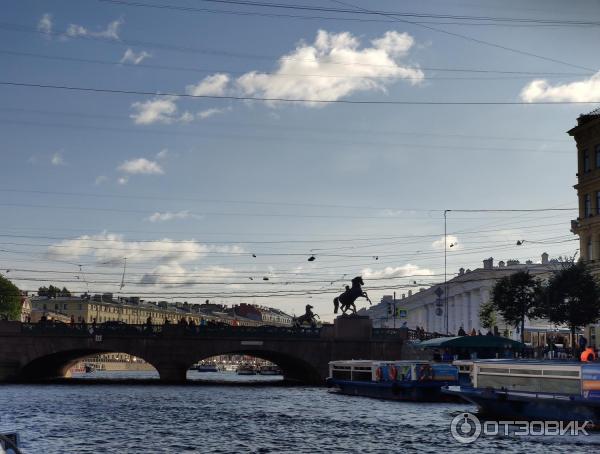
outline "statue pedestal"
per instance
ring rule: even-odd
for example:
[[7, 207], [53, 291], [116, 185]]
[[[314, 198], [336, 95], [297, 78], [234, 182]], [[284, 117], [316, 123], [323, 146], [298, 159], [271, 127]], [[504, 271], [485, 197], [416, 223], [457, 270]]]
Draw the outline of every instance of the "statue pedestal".
[[337, 339], [366, 340], [370, 340], [372, 333], [372, 320], [367, 316], [352, 315], [348, 316], [339, 316], [334, 321], [334, 338]]

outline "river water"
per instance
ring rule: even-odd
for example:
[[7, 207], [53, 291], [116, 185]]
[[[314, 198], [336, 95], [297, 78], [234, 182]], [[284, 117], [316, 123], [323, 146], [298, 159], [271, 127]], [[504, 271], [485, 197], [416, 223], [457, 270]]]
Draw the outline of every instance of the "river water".
[[[30, 454], [85, 453], [370, 453], [408, 452], [423, 453], [472, 452], [583, 453], [600, 452], [600, 434], [556, 437], [542, 436], [519, 437], [511, 436], [481, 437], [471, 445], [458, 444], [450, 435], [450, 422], [455, 415], [476, 409], [468, 404], [413, 404], [339, 395], [324, 388], [306, 387], [286, 387], [273, 383], [265, 383], [261, 386], [227, 383], [241, 378], [233, 374], [221, 373], [217, 377], [223, 384], [196, 383], [186, 386], [160, 385], [149, 380], [139, 384], [122, 383], [118, 384], [78, 383], [62, 384], [0, 385], [0, 431], [18, 431], [23, 451]], [[89, 373], [89, 378], [130, 377], [153, 378], [153, 373], [113, 373]], [[278, 377], [242, 377], [243, 381], [272, 380]], [[212, 374], [191, 373], [190, 378], [202, 379]]]

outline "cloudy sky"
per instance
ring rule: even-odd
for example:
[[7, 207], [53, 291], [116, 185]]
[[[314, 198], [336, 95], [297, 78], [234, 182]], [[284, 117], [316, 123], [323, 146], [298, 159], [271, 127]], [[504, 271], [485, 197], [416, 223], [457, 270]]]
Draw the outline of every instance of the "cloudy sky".
[[[25, 290], [53, 282], [80, 291], [138, 294], [149, 300], [256, 302], [299, 314], [308, 302], [326, 319], [332, 318], [332, 299], [354, 275], [362, 275], [373, 300], [444, 279], [444, 209], [448, 211], [448, 274], [480, 266], [482, 258], [535, 260], [546, 250], [552, 256], [575, 254], [579, 245], [568, 229], [576, 211], [574, 142], [565, 132], [576, 124], [577, 115], [598, 107], [600, 99], [599, 24], [588, 22], [600, 12], [595, 1], [454, 1], [430, 0], [408, 4], [381, 0], [280, 2], [293, 9], [210, 1], [133, 2], [7, 0], [0, 28], [0, 73], [0, 153], [0, 270]], [[500, 212], [476, 210], [526, 210], [544, 208], [561, 210]]]

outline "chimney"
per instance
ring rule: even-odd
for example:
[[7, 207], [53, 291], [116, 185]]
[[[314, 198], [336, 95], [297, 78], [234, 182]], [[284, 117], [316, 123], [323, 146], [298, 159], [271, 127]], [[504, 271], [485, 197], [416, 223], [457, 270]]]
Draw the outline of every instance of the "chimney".
[[490, 257], [490, 258], [483, 260], [483, 265], [484, 269], [489, 270], [493, 269], [493, 257]]
[[541, 257], [543, 266], [544, 265], [547, 265], [549, 262], [548, 258], [549, 258], [548, 254], [545, 252], [544, 252]]
[[464, 275], [465, 271], [465, 269], [461, 267], [459, 270], [459, 275]]

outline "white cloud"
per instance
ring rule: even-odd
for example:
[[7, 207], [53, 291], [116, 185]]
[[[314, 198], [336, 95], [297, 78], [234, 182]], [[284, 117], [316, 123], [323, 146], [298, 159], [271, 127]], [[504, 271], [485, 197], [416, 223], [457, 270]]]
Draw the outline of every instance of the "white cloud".
[[159, 97], [143, 102], [134, 102], [131, 106], [136, 112], [130, 115], [136, 124], [142, 124], [163, 123], [168, 124], [179, 121], [184, 122], [188, 122], [193, 119], [193, 115], [189, 112], [185, 112], [179, 117], [176, 102], [176, 97], [168, 97]]
[[161, 159], [166, 159], [170, 153], [168, 149], [166, 148], [164, 148], [156, 154], [156, 159], [163, 160]]
[[51, 164], [55, 166], [60, 166], [65, 165], [65, 162], [63, 157], [62, 152], [57, 152], [53, 154], [51, 160]]
[[146, 220], [154, 223], [157, 222], [161, 222], [168, 221], [176, 219], [186, 219], [193, 216], [187, 209], [182, 211], [174, 212], [156, 212], [144, 220]]
[[174, 241], [167, 238], [160, 240], [144, 242], [125, 241], [121, 235], [106, 233], [95, 235], [84, 235], [72, 240], [63, 240], [49, 247], [48, 254], [53, 257], [76, 259], [85, 256], [91, 256], [99, 263], [120, 263], [126, 256], [128, 262], [139, 263], [150, 261], [160, 261], [166, 263], [184, 263], [193, 261], [203, 257], [210, 247], [193, 241]]
[[600, 71], [590, 77], [579, 81], [569, 83], [552, 85], [546, 80], [540, 79], [532, 81], [521, 90], [520, 96], [522, 100], [526, 102], [547, 101], [570, 101], [579, 102], [600, 101]]
[[106, 182], [108, 178], [107, 177], [103, 175], [100, 175], [96, 177], [94, 185], [100, 185], [105, 182]]
[[151, 54], [145, 51], [142, 51], [136, 54], [130, 47], [125, 52], [122, 58], [121, 57], [120, 63], [132, 63], [136, 65], [140, 64], [143, 60], [152, 56]]
[[187, 93], [194, 96], [220, 96], [224, 95], [230, 79], [229, 75], [221, 73], [217, 73], [206, 77], [195, 85], [189, 85], [185, 88]]
[[230, 109], [226, 109], [211, 108], [203, 111], [198, 112], [197, 116], [202, 120], [210, 117], [214, 115], [225, 113], [225, 112]]
[[119, 185], [126, 185], [128, 182], [128, 178], [126, 177], [119, 177], [117, 181]]
[[163, 174], [164, 172], [161, 166], [157, 162], [148, 160], [144, 158], [138, 158], [123, 162], [118, 168], [119, 171], [131, 174]]
[[[406, 33], [388, 31], [381, 38], [371, 41], [372, 47], [360, 47], [360, 40], [348, 32], [334, 34], [320, 29], [313, 44], [300, 43], [294, 51], [280, 58], [278, 68], [273, 75], [254, 71], [243, 75], [236, 80], [237, 87], [246, 95], [273, 98], [283, 98], [329, 100], [336, 100], [359, 91], [386, 91], [386, 86], [400, 79], [408, 79], [412, 85], [422, 82], [424, 75], [420, 68], [402, 65], [398, 60], [405, 55], [414, 43], [414, 39]], [[315, 107], [323, 104], [309, 102], [304, 105]]]
[[200, 281], [204, 283], [230, 279], [234, 273], [233, 269], [217, 266], [202, 268], [196, 268], [189, 270], [177, 263], [170, 263], [153, 268], [152, 273], [147, 273], [141, 278], [140, 282], [146, 284], [150, 284], [175, 287], [176, 286], [192, 285]]
[[48, 13], [45, 13], [42, 17], [38, 23], [37, 27], [38, 31], [42, 32], [42, 33], [50, 35], [52, 32], [53, 24], [52, 19], [52, 15]]
[[126, 241], [121, 235], [104, 232], [96, 235], [84, 235], [74, 239], [57, 242], [48, 248], [47, 255], [54, 259], [79, 259], [83, 257], [94, 260], [96, 264], [109, 265], [122, 265], [125, 257], [128, 263], [152, 263], [156, 264], [151, 272], [143, 275], [139, 282], [146, 284], [151, 284], [171, 286], [192, 285], [198, 282], [213, 282], [232, 278], [235, 270], [220, 266], [199, 267], [191, 265], [188, 269], [185, 265], [201, 260], [210, 252], [245, 252], [239, 245], [208, 245], [191, 240], [182, 240], [178, 241], [167, 238], [146, 242]]
[[374, 270], [370, 268], [366, 268], [362, 270], [362, 277], [365, 279], [369, 279], [389, 277], [416, 276], [428, 276], [433, 275], [433, 271], [426, 268], [420, 268], [418, 265], [407, 264], [399, 267], [388, 267], [378, 270]]
[[121, 18], [111, 22], [107, 25], [106, 29], [94, 32], [80, 25], [74, 24], [70, 24], [67, 29], [66, 35], [70, 37], [87, 36], [105, 38], [119, 40], [119, 27], [125, 22]]
[[[447, 235], [447, 244], [448, 250], [457, 250], [462, 248], [462, 245], [458, 242], [458, 238], [453, 235]], [[432, 243], [431, 246], [434, 250], [444, 251], [444, 238], [443, 236]]]

